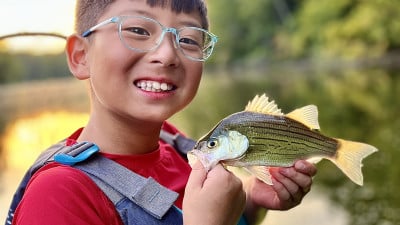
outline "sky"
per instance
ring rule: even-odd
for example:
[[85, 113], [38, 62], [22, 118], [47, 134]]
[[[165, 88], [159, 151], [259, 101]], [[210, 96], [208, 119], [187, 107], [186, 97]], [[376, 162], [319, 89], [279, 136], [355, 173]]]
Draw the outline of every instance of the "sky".
[[[53, 32], [68, 35], [73, 32], [73, 28], [75, 1], [73, 0], [0, 0], [0, 36], [13, 33], [22, 32]], [[13, 38], [7, 39], [7, 45], [11, 51], [25, 51], [38, 53], [52, 51], [62, 51], [65, 41], [56, 38], [34, 37], [26, 37], [22, 38]]]

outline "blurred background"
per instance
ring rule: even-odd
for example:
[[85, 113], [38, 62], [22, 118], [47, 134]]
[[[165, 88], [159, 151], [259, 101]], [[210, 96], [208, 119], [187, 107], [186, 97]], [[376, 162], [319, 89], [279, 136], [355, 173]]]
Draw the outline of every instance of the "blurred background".
[[[381, 150], [364, 160], [364, 186], [360, 187], [352, 183], [330, 162], [323, 161], [318, 164], [318, 173], [314, 180], [314, 187], [299, 207], [285, 212], [270, 212], [260, 220], [260, 224], [278, 225], [391, 225], [400, 224], [400, 196], [395, 192], [400, 185], [400, 137], [399, 98], [400, 92], [400, 3], [394, 0], [355, 1], [351, 0], [254, 0], [250, 1], [234, 0], [208, 1], [211, 31], [221, 37], [213, 55], [206, 65], [204, 76], [198, 95], [191, 106], [170, 120], [191, 137], [197, 139], [224, 117], [234, 112], [240, 111], [255, 94], [265, 93], [275, 100], [285, 113], [310, 103], [317, 105], [322, 134], [368, 143]], [[89, 109], [85, 83], [73, 79], [67, 67], [63, 50], [64, 40], [59, 38], [36, 36], [0, 39], [0, 219], [4, 220], [14, 191], [25, 171], [41, 151], [53, 143], [65, 137], [86, 123]], [[22, 0], [18, 1], [2, 0], [0, 4], [0, 36], [23, 32], [49, 32], [55, 34], [67, 35], [73, 32], [74, 1], [68, 0]]]

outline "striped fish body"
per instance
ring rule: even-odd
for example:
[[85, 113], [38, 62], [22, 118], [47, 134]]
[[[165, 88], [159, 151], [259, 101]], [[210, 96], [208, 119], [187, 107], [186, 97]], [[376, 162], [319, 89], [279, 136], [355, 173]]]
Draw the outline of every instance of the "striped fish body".
[[374, 146], [362, 143], [328, 137], [319, 133], [318, 112], [317, 107], [313, 105], [306, 106], [295, 110], [287, 114], [283, 114], [276, 104], [264, 95], [260, 97], [256, 96], [247, 106], [244, 111], [232, 114], [222, 120], [207, 134], [199, 140], [194, 148], [188, 155], [190, 159], [194, 157], [201, 161], [205, 168], [209, 170], [219, 162], [230, 166], [243, 167], [247, 169], [265, 183], [271, 184], [271, 177], [266, 167], [274, 166], [283, 167], [290, 167], [298, 160], [304, 159], [312, 162], [316, 162], [322, 159], [327, 159], [331, 161], [340, 169], [354, 182], [359, 185], [363, 185], [363, 177], [361, 169], [363, 159], [377, 150]]
[[222, 120], [216, 128], [212, 132], [210, 137], [215, 137], [220, 135], [222, 130], [234, 130], [246, 136], [249, 142], [249, 146], [246, 152], [239, 158], [235, 160], [226, 160], [226, 164], [233, 166], [247, 167], [248, 166], [281, 166], [285, 167], [293, 165], [295, 161], [300, 159], [323, 158], [333, 158], [338, 148], [338, 140], [323, 135], [316, 130], [313, 130], [301, 123], [285, 116], [275, 115], [271, 115], [253, 112], [244, 111], [233, 114]]

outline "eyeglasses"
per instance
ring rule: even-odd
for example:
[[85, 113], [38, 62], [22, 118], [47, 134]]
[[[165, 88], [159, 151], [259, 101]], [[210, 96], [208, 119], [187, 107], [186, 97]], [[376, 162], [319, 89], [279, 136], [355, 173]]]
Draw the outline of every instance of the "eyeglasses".
[[185, 27], [178, 29], [163, 26], [163, 25], [154, 19], [142, 16], [116, 16], [99, 23], [83, 33], [82, 36], [87, 37], [93, 33], [97, 29], [110, 23], [118, 23], [118, 31], [120, 39], [127, 48], [139, 52], [148, 52], [157, 48], [161, 43], [166, 33], [171, 32], [175, 37], [174, 46], [182, 52], [185, 57], [195, 61], [204, 61], [210, 57], [214, 48], [215, 44], [218, 40], [217, 36], [199, 27]]

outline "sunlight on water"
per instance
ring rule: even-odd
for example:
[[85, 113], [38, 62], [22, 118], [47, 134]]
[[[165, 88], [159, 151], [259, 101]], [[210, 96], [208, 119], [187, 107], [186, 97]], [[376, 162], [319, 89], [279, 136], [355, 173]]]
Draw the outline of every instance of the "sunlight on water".
[[89, 115], [85, 113], [77, 113], [61, 111], [55, 112], [45, 112], [32, 116], [16, 120], [8, 125], [3, 140], [3, 148], [5, 152], [6, 170], [2, 174], [0, 184], [7, 184], [0, 186], [0, 220], [4, 222], [12, 196], [24, 173], [42, 151], [51, 145], [65, 138], [74, 132], [76, 129], [85, 125]]
[[88, 115], [84, 113], [74, 113], [62, 111], [57, 112], [45, 112], [32, 117], [19, 119], [13, 123], [7, 128], [4, 140], [4, 149], [6, 149], [6, 157], [7, 167], [10, 169], [18, 169], [25, 168], [33, 162], [41, 151], [60, 140], [64, 139], [78, 128], [84, 126], [88, 118]]

